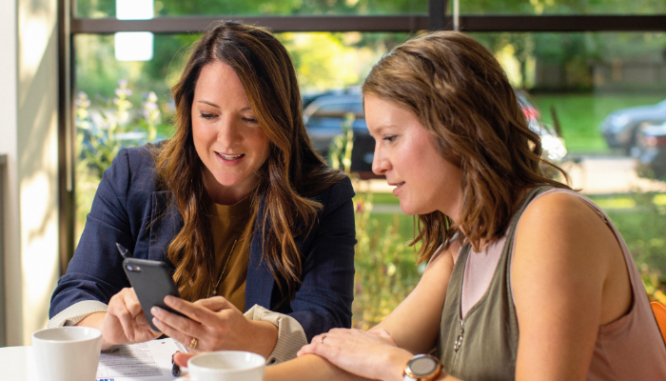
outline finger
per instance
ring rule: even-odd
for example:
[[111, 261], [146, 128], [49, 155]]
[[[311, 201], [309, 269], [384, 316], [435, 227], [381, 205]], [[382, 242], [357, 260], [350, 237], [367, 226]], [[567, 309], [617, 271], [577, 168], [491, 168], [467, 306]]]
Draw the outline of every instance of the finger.
[[110, 309], [109, 312], [118, 319], [120, 323], [126, 338], [128, 338], [130, 342], [134, 340], [134, 320], [131, 315], [129, 311], [125, 308], [124, 304], [116, 304], [113, 309]]
[[[306, 355], [311, 354], [317, 355], [328, 359], [329, 351], [332, 347], [329, 346], [323, 343], [319, 340], [315, 342], [314, 338], [312, 343], [304, 346], [298, 351], [297, 356], [302, 356]], [[328, 338], [325, 339], [328, 340]]]
[[174, 329], [177, 330], [190, 337], [201, 337], [205, 336], [202, 324], [187, 318], [169, 312], [158, 307], [153, 307], [151, 310], [151, 314], [162, 322]]
[[153, 317], [152, 321], [155, 326], [160, 329], [161, 332], [179, 342], [188, 348], [192, 340], [193, 336], [190, 336], [179, 331], [157, 318]]
[[384, 338], [392, 339], [392, 337], [389, 332], [386, 329], [382, 328], [381, 328], [373, 330], [367, 332], [381, 337]]
[[149, 324], [147, 318], [145, 314], [142, 313], [135, 318], [135, 323], [138, 329], [144, 330], [146, 331], [150, 331], [152, 335], [157, 337], [161, 335], [161, 332], [153, 330], [153, 329]]
[[[167, 296], [164, 300], [166, 305], [181, 313], [196, 322], [198, 322], [211, 327], [216, 321], [217, 317], [211, 309], [183, 300], [183, 299], [171, 296]], [[160, 317], [162, 320], [167, 319], [164, 317]], [[171, 321], [166, 321], [172, 326]], [[178, 316], [173, 314], [171, 315]]]
[[194, 301], [194, 305], [199, 305], [209, 309], [210, 311], [218, 312], [224, 309], [236, 308], [225, 298], [220, 296], [216, 296], [211, 298], [201, 299], [195, 302]]
[[189, 359], [195, 355], [196, 354], [190, 353], [178, 353], [174, 355], [174, 362], [181, 367], [187, 367], [187, 363]]
[[321, 335], [317, 335], [313, 336], [313, 337], [310, 343], [312, 344], [316, 342], [320, 342], [321, 340], [322, 335], [320, 334]]
[[142, 311], [142, 309], [140, 303], [136, 297], [137, 296], [133, 293], [131, 294], [125, 295], [124, 300], [123, 300], [125, 305], [127, 309], [130, 313], [132, 317], [135, 317], [139, 315]]
[[316, 354], [314, 351], [314, 347], [312, 344], [308, 344], [304, 346], [297, 352], [297, 357], [300, 357], [309, 354]]

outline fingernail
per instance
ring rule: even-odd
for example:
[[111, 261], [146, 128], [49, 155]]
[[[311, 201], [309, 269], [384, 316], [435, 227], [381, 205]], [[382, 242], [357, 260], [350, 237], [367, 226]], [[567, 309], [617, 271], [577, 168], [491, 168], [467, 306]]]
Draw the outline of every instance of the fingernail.
[[156, 324], [156, 326], [161, 324], [160, 320], [156, 319], [158, 318], [153, 317], [152, 321], [155, 326]]
[[167, 296], [166, 296], [164, 300], [165, 300], [166, 303], [170, 304], [175, 302], [175, 298], [173, 296], [169, 295]]
[[156, 315], [160, 313], [160, 309], [157, 307], [153, 306], [151, 309], [151, 313], [152, 315]]

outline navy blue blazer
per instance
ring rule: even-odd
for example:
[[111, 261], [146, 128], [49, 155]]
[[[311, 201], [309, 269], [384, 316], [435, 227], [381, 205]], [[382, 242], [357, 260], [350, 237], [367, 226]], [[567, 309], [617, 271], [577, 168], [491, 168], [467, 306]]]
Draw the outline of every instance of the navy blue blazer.
[[[122, 268], [122, 259], [115, 246], [116, 241], [129, 249], [136, 258], [164, 261], [173, 268], [167, 257], [167, 247], [183, 225], [182, 217], [176, 207], [167, 207], [171, 202], [172, 192], [158, 189], [155, 184], [156, 174], [154, 162], [146, 147], [122, 149], [104, 174], [95, 196], [82, 236], [65, 275], [60, 278], [51, 300], [50, 317], [79, 301], [96, 300], [108, 305], [109, 299], [123, 288], [131, 287]], [[309, 342], [313, 336], [337, 327], [350, 327], [353, 296], [355, 225], [352, 198], [354, 194], [349, 178], [330, 187], [314, 198], [323, 205], [309, 236], [295, 237], [302, 257], [303, 270], [299, 286], [291, 303], [280, 290], [262, 257], [262, 244], [259, 224], [263, 210], [263, 197], [257, 216], [251, 245], [246, 287], [246, 306], [251, 307], [256, 304], [268, 309], [290, 315], [301, 324]]]

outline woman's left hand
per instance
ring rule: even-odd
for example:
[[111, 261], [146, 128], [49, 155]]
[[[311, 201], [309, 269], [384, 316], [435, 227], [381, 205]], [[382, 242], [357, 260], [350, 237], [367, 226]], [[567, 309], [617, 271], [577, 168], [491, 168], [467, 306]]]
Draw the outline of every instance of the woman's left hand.
[[402, 371], [405, 365], [413, 356], [410, 352], [397, 347], [387, 330], [382, 329], [366, 332], [354, 329], [334, 329], [325, 334], [315, 336], [310, 343], [302, 348], [298, 353], [299, 357], [308, 354], [316, 354], [326, 359], [338, 367], [346, 371], [369, 379], [386, 380], [402, 380]]
[[248, 320], [236, 307], [224, 298], [219, 296], [200, 300], [193, 303], [169, 295], [165, 299], [165, 304], [187, 317], [183, 317], [154, 306], [151, 311], [154, 317], [153, 322], [163, 333], [195, 351], [239, 350], [249, 351], [260, 354], [266, 357], [271, 353], [277, 341], [277, 328], [273, 323]]

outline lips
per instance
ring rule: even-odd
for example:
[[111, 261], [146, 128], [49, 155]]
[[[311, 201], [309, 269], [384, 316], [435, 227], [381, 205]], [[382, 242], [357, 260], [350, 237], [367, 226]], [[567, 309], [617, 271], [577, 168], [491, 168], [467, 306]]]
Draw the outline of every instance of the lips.
[[244, 156], [244, 154], [234, 155], [227, 155], [225, 154], [217, 153], [220, 157], [226, 160], [235, 160], [239, 159]]
[[398, 183], [389, 183], [390, 186], [395, 186], [395, 187], [392, 192], [394, 196], [397, 196], [397, 194], [402, 187], [405, 183], [406, 182], [402, 182]]
[[245, 154], [234, 154], [215, 152], [215, 155], [218, 160], [224, 164], [230, 165], [229, 164], [233, 165], [239, 163], [245, 156]]

